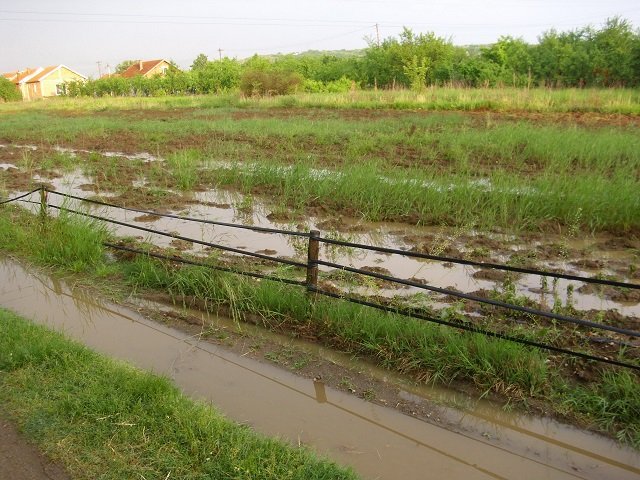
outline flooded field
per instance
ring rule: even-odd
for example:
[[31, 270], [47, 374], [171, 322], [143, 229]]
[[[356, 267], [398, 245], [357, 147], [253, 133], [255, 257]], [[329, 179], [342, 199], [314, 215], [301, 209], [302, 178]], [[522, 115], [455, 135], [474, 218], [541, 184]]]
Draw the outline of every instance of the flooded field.
[[[3, 257], [0, 261], [0, 305], [57, 330], [103, 353], [132, 362], [140, 367], [169, 376], [188, 394], [212, 402], [230, 417], [268, 435], [279, 435], [295, 445], [306, 444], [340, 463], [351, 465], [366, 479], [424, 478], [551, 479], [632, 479], [640, 475], [640, 457], [637, 452], [620, 446], [605, 438], [562, 425], [550, 419], [540, 419], [508, 413], [486, 402], [468, 400], [464, 412], [435, 404], [432, 421], [426, 422], [374, 404], [325, 386], [322, 382], [300, 377], [270, 365], [264, 364], [205, 341], [151, 321], [128, 309], [99, 300], [94, 295]], [[445, 401], [458, 394], [441, 389], [399, 387], [399, 394], [409, 398]], [[229, 321], [219, 318], [220, 326]]]
[[[6, 162], [0, 166], [18, 176], [29, 174], [31, 181], [44, 183], [59, 192], [82, 197], [96, 198], [121, 205], [207, 220], [303, 232], [318, 228], [325, 237], [387, 248], [520, 266], [590, 277], [595, 276], [637, 283], [640, 276], [640, 244], [632, 238], [623, 239], [607, 234], [586, 236], [525, 233], [519, 235], [445, 227], [422, 227], [400, 223], [372, 223], [353, 218], [325, 213], [306, 215], [301, 212], [283, 210], [267, 198], [219, 189], [212, 189], [189, 192], [168, 189], [160, 192], [143, 175], [130, 179], [128, 189], [123, 193], [99, 187], [99, 181], [80, 168], [67, 171], [52, 169], [27, 172]], [[636, 320], [640, 315], [640, 296], [637, 291], [594, 288], [577, 281], [544, 279], [536, 275], [513, 274], [468, 266], [323, 244], [321, 254], [323, 260], [443, 288], [453, 289], [465, 293], [501, 292], [508, 288], [545, 308], [563, 305], [585, 312], [606, 311]], [[217, 226], [87, 204], [81, 208], [91, 208], [91, 213], [130, 224], [275, 257], [305, 261], [307, 243], [304, 238]], [[396, 300], [412, 306], [421, 305], [437, 310], [451, 305], [451, 299], [439, 294], [351, 275], [321, 266], [321, 282], [326, 289]], [[209, 247], [112, 224], [115, 233], [194, 255], [211, 255]], [[105, 158], [116, 157], [132, 162], [164, 162], [162, 158], [145, 153], [127, 155], [116, 152], [100, 152]], [[19, 157], [22, 151], [38, 149], [30, 145], [3, 145], [3, 158]], [[80, 203], [50, 194], [49, 204], [78, 208]], [[73, 156], [92, 152], [59, 147], [53, 150]], [[20, 187], [8, 190], [11, 195], [25, 192]]]

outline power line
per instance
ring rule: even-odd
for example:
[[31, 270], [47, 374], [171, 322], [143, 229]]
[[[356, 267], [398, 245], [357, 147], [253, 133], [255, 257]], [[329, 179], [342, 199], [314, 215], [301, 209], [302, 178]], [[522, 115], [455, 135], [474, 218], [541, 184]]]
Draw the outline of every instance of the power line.
[[[81, 17], [98, 17], [98, 19], [84, 18], [78, 19], [54, 19], [12, 18], [0, 19], [2, 21], [53, 22], [88, 23], [157, 24], [202, 25], [237, 25], [258, 26], [327, 27], [341, 25], [349, 25], [353, 26], [378, 24], [387, 27], [401, 27], [408, 25], [427, 27], [484, 27], [488, 28], [508, 26], [519, 27], [544, 27], [549, 26], [550, 22], [533, 24], [499, 23], [436, 23], [412, 22], [388, 23], [358, 20], [337, 20], [305, 19], [266, 17], [231, 17], [176, 15], [101, 13], [65, 12], [14, 10], [0, 10], [0, 13], [24, 15], [43, 15]], [[571, 23], [564, 26], [576, 26], [588, 22], [602, 20], [590, 18], [579, 20], [570, 18]], [[639, 12], [639, 7], [616, 13], [620, 15]], [[134, 18], [149, 19], [148, 21], [138, 20], [123, 20], [121, 19]], [[99, 19], [104, 17], [113, 17], [110, 19]], [[181, 21], [192, 19], [196, 21]], [[166, 19], [164, 20], [151, 20], [153, 19]]]
[[[218, 21], [206, 22], [190, 22], [163, 20], [153, 21], [140, 21], [108, 20], [48, 19], [17, 18], [0, 18], [0, 21], [33, 22], [46, 23], [64, 23], [87, 24], [109, 24], [116, 23], [120, 24], [151, 25], [163, 24], [174, 25], [218, 25], [241, 26], [271, 26], [308, 27], [335, 27], [338, 25], [323, 23], [308, 24], [298, 23], [246, 23]], [[355, 23], [350, 26], [362, 25], [361, 23]], [[341, 24], [344, 26], [349, 26], [348, 24]]]
[[291, 22], [311, 22], [361, 24], [369, 24], [374, 22], [358, 20], [320, 20], [316, 18], [312, 19], [278, 18], [274, 17], [230, 17], [210, 16], [170, 15], [143, 14], [99, 13], [66, 12], [36, 11], [28, 11], [0, 10], [0, 13], [15, 14], [61, 15], [78, 16], [116, 17], [154, 18], [163, 18], [174, 19], [179, 18], [183, 19], [210, 20], [244, 20], [255, 21], [255, 20]]

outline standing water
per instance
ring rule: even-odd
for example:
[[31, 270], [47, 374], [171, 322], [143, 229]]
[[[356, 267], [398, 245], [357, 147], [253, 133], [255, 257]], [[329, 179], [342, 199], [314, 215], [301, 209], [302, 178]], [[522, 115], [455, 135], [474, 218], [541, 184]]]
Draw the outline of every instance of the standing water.
[[484, 406], [464, 414], [455, 413], [458, 419], [455, 431], [408, 416], [389, 408], [382, 407], [229, 351], [149, 320], [128, 309], [101, 301], [64, 282], [24, 268], [14, 261], [0, 258], [0, 305], [50, 328], [56, 329], [98, 351], [171, 378], [187, 394], [210, 402], [231, 418], [267, 435], [278, 436], [296, 445], [304, 444], [342, 464], [350, 465], [366, 479], [546, 479], [631, 479], [640, 476], [640, 455], [605, 438], [562, 425], [548, 419], [534, 419], [513, 415]]

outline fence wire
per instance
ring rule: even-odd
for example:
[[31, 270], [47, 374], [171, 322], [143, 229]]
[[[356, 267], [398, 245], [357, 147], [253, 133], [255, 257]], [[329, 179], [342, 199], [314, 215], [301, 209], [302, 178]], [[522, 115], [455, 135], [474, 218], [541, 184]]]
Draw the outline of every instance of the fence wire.
[[[25, 198], [39, 191], [46, 192], [79, 201], [132, 212], [206, 224], [251, 230], [258, 232], [303, 237], [322, 243], [417, 258], [514, 272], [633, 289], [640, 289], [640, 285], [604, 279], [584, 277], [580, 276], [449, 257], [349, 242], [322, 237], [309, 233], [243, 225], [182, 216], [120, 206], [54, 191], [41, 187], [27, 193], [0, 202], [1, 205], [19, 201], [39, 205], [146, 232], [189, 242], [221, 250], [309, 270], [321, 265], [402, 285], [418, 288], [532, 315], [540, 316], [588, 328], [608, 331], [635, 338], [640, 338], [640, 332], [558, 314], [548, 311], [531, 308], [428, 285], [391, 276], [312, 258], [305, 263], [256, 253], [136, 225], [71, 209], [66, 207], [31, 201]], [[639, 371], [640, 366], [606, 357], [601, 357], [544, 343], [479, 328], [469, 324], [449, 321], [429, 316], [414, 310], [394, 308], [362, 299], [323, 290], [315, 284], [219, 266], [177, 256], [171, 256], [106, 242], [105, 246], [112, 249], [195, 266], [298, 286], [305, 286], [309, 292], [400, 315], [544, 350]]]

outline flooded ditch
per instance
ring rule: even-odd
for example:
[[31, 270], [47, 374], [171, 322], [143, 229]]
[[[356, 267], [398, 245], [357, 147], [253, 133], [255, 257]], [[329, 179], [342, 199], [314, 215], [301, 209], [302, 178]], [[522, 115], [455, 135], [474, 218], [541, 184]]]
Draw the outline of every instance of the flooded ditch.
[[[232, 419], [250, 425], [258, 431], [283, 438], [295, 445], [306, 445], [342, 464], [351, 465], [366, 479], [427, 478], [468, 479], [577, 479], [631, 479], [640, 476], [640, 455], [605, 438], [562, 425], [550, 419], [520, 416], [497, 409], [487, 402], [469, 402], [463, 412], [438, 405], [437, 419], [426, 422], [358, 398], [267, 364], [255, 360], [150, 320], [129, 309], [99, 300], [94, 295], [6, 258], [0, 258], [0, 305], [37, 322], [58, 330], [96, 350], [171, 378], [188, 394], [212, 403]], [[444, 399], [453, 394], [441, 389], [415, 387], [399, 390], [408, 398]], [[208, 317], [209, 321], [224, 324], [227, 320]]]

